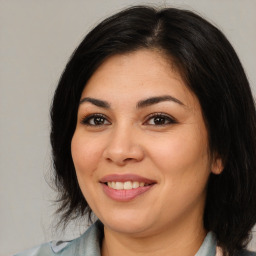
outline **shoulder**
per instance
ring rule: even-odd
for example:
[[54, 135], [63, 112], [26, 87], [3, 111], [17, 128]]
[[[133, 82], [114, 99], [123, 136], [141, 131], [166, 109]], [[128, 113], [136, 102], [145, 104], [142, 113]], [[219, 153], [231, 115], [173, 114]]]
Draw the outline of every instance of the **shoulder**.
[[15, 256], [40, 256], [44, 255], [46, 256], [50, 255], [49, 256], [53, 255], [51, 250], [50, 243], [46, 243], [41, 245], [30, 249], [14, 255]]
[[16, 254], [13, 256], [61, 256], [71, 256], [69, 255], [84, 256], [91, 255], [96, 256], [100, 256], [100, 248], [101, 240], [103, 236], [103, 225], [98, 221], [92, 225], [84, 234], [77, 238], [71, 241], [62, 241], [46, 243], [41, 245], [25, 251], [21, 253]]
[[256, 256], [256, 252], [249, 251], [244, 249], [245, 250], [241, 250], [237, 255], [238, 256]]

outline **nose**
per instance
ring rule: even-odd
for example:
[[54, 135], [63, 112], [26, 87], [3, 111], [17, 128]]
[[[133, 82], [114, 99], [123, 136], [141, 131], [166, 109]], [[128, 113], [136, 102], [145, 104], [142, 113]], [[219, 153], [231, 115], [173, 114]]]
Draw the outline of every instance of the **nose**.
[[120, 166], [123, 166], [129, 163], [134, 163], [142, 161], [144, 157], [144, 153], [142, 145], [140, 145], [139, 140], [139, 136], [132, 128], [128, 129], [127, 127], [125, 128], [119, 127], [113, 131], [112, 135], [109, 139], [109, 142], [104, 151], [103, 156], [106, 160]]

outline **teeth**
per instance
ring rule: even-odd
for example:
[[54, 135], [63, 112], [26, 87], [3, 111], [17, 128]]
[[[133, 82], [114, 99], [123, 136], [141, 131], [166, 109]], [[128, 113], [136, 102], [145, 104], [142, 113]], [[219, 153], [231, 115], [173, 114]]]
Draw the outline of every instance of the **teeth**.
[[127, 181], [126, 183], [125, 181], [123, 188], [127, 190], [130, 189], [134, 188], [133, 187], [132, 182], [131, 181]]
[[108, 182], [107, 185], [112, 188], [118, 190], [127, 190], [134, 189], [140, 187], [144, 187], [145, 185], [145, 183], [143, 182], [133, 181], [135, 182], [130, 181], [122, 182], [117, 182], [111, 181], [113, 182]]
[[134, 183], [133, 181], [132, 187], [134, 188], [138, 188], [139, 186], [139, 182], [135, 181]]
[[116, 184], [114, 188], [118, 190], [120, 190], [124, 189], [124, 183], [122, 182], [116, 182]]

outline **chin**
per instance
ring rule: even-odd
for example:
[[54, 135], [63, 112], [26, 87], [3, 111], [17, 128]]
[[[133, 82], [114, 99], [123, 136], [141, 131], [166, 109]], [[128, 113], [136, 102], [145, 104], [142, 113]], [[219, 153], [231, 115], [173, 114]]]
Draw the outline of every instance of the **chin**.
[[101, 219], [101, 220], [105, 227], [119, 233], [134, 234], [138, 234], [143, 233], [150, 228], [150, 224], [151, 222], [148, 218], [141, 216], [138, 217], [138, 214], [133, 216], [123, 215], [117, 215], [119, 216], [113, 215], [108, 218], [106, 217]]

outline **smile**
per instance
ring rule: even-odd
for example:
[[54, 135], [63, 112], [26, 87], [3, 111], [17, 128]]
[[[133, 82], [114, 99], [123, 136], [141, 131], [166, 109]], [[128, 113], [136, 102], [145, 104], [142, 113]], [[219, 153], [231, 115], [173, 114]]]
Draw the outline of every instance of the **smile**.
[[126, 201], [130, 201], [147, 192], [158, 182], [147, 178], [132, 174], [125, 174], [121, 175], [117, 174], [113, 174], [115, 175], [110, 175], [106, 176], [100, 180], [100, 184], [102, 185], [103, 191], [107, 197], [111, 198], [112, 200], [124, 202]]
[[128, 190], [135, 189], [141, 187], [147, 186], [150, 185], [143, 182], [135, 181], [117, 182], [113, 181], [111, 182], [107, 182], [108, 187], [109, 187], [116, 190]]

